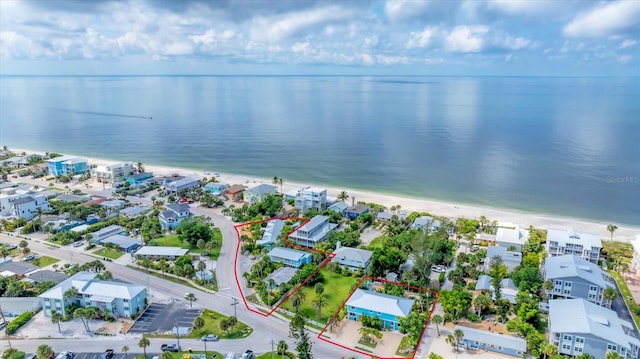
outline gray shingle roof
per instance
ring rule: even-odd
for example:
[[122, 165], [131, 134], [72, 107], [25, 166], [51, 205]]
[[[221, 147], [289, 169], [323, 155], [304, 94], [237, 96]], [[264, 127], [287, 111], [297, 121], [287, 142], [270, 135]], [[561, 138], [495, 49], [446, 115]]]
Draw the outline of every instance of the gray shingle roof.
[[24, 275], [39, 269], [39, 267], [23, 262], [5, 262], [0, 265], [0, 271], [9, 271], [18, 275]]
[[12, 202], [14, 205], [18, 205], [27, 203], [35, 201], [33, 197], [29, 196], [24, 196], [26, 197], [21, 197], [17, 199]]
[[346, 211], [350, 213], [362, 214], [369, 210], [370, 208], [369, 206], [362, 204], [356, 204], [356, 205], [349, 207]]
[[609, 276], [595, 264], [574, 255], [563, 255], [561, 256], [550, 257], [545, 259], [544, 270], [545, 279], [555, 279], [575, 277], [579, 277], [586, 281], [603, 288], [614, 286], [604, 279]]
[[399, 317], [406, 317], [411, 312], [414, 300], [390, 295], [362, 289], [357, 289], [349, 299], [346, 304], [350, 306], [381, 313], [390, 314]]

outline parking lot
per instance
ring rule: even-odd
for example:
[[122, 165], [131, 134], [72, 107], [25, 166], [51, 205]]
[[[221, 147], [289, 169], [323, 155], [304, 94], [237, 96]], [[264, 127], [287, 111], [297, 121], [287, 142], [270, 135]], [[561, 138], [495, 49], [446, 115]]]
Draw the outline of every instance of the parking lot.
[[149, 308], [140, 316], [129, 331], [131, 333], [171, 332], [175, 326], [191, 328], [196, 317], [200, 315], [201, 309], [189, 309], [186, 303], [180, 302], [168, 304], [154, 303], [150, 304]]
[[[102, 353], [103, 352], [99, 353], [75, 353], [74, 359], [99, 359], [99, 358]], [[112, 358], [113, 359], [129, 359], [133, 357], [133, 353], [137, 353], [137, 350], [134, 352], [128, 353], [127, 355], [123, 354], [114, 354]], [[153, 356], [160, 355], [160, 353], [157, 353], [147, 352], [147, 357], [152, 358]], [[137, 349], [140, 350], [138, 347]], [[141, 354], [142, 352], [138, 353]]]

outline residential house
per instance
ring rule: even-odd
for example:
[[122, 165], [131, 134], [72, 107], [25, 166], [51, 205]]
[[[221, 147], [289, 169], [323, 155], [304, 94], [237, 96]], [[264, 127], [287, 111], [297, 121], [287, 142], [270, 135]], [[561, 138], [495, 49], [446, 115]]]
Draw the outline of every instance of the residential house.
[[310, 207], [322, 212], [326, 207], [327, 201], [327, 189], [322, 189], [310, 187], [306, 187], [298, 191], [295, 198], [295, 202], [294, 207], [305, 213]]
[[[14, 318], [28, 311], [34, 313], [40, 312], [41, 306], [41, 302], [40, 298], [36, 297], [0, 297], [0, 308], [2, 308], [3, 315], [7, 318]], [[2, 317], [0, 317], [0, 321], [2, 321]], [[2, 330], [3, 335], [5, 330]]]
[[411, 313], [414, 303], [413, 299], [404, 298], [362, 289], [356, 289], [346, 302], [348, 319], [355, 320], [359, 320], [364, 315], [378, 318], [382, 320], [382, 325], [384, 329], [395, 330], [399, 330], [399, 319], [407, 316]]
[[281, 284], [287, 283], [291, 280], [298, 270], [294, 268], [286, 266], [278, 269], [273, 272], [264, 279], [264, 283], [267, 284], [267, 290], [273, 290], [278, 289]]
[[503, 247], [511, 251], [522, 252], [522, 249], [528, 240], [529, 238], [529, 231], [518, 227], [512, 228], [514, 229], [508, 228], [498, 227], [496, 235], [495, 242], [497, 246]]
[[90, 196], [82, 195], [67, 194], [63, 194], [58, 196], [54, 199], [57, 201], [61, 201], [66, 203], [77, 202], [83, 202], [83, 203], [88, 201], [92, 198], [88, 197]]
[[337, 225], [329, 222], [329, 217], [327, 216], [317, 215], [304, 225], [301, 226], [292, 233], [288, 238], [288, 240], [305, 247], [314, 247], [325, 240], [326, 240], [328, 233], [335, 229]]
[[344, 214], [348, 207], [349, 207], [347, 203], [340, 201], [333, 204], [327, 208], [330, 212], [331, 211], [344, 215]]
[[57, 284], [70, 277], [63, 272], [60, 272], [48, 270], [37, 270], [26, 275], [33, 280], [35, 284], [46, 282], [53, 282]]
[[161, 211], [159, 215], [159, 219], [162, 227], [164, 228], [175, 229], [183, 220], [191, 215], [190, 208], [189, 204], [183, 203], [172, 203], [167, 206], [167, 210]]
[[248, 205], [253, 205], [259, 202], [263, 202], [267, 195], [272, 194], [270, 195], [275, 195], [277, 192], [277, 187], [272, 185], [266, 184], [260, 184], [256, 186], [246, 190], [243, 192], [243, 196], [244, 202], [250, 204]]
[[299, 268], [303, 265], [311, 261], [311, 254], [303, 251], [289, 248], [281, 247], [274, 247], [268, 254], [272, 262], [283, 263], [288, 266]]
[[203, 186], [204, 190], [208, 191], [214, 195], [217, 196], [222, 195], [223, 191], [230, 187], [229, 186], [229, 185], [225, 183], [214, 182], [210, 182]]
[[601, 306], [610, 307], [611, 303], [603, 297], [604, 290], [608, 287], [615, 287], [611, 276], [595, 264], [574, 255], [564, 255], [562, 256], [550, 257], [545, 260], [543, 271], [544, 279], [552, 281], [554, 285], [553, 289], [548, 292], [549, 298], [582, 298]]
[[22, 262], [5, 262], [0, 264], [0, 272], [11, 272], [4, 276], [15, 276], [20, 278], [24, 276], [27, 276], [35, 271], [39, 270], [39, 267], [28, 263]]
[[362, 204], [356, 204], [354, 205], [349, 207], [345, 212], [345, 216], [350, 219], [353, 220], [357, 218], [366, 213], [370, 213], [370, 207], [366, 205]]
[[49, 174], [55, 177], [87, 173], [91, 170], [86, 159], [68, 156], [62, 156], [47, 160], [48, 170]]
[[602, 248], [602, 239], [596, 234], [576, 232], [572, 229], [565, 230], [555, 229], [548, 229], [547, 233], [546, 250], [548, 256], [556, 256], [568, 254], [573, 254], [593, 263], [598, 263], [600, 252]]
[[126, 176], [126, 182], [128, 182], [130, 186], [136, 187], [141, 185], [147, 182], [153, 178], [153, 173], [149, 172], [140, 172], [142, 173], [137, 173]]
[[110, 225], [99, 230], [95, 232], [90, 233], [91, 237], [91, 242], [96, 243], [101, 243], [105, 239], [109, 237], [117, 234], [126, 233], [124, 227], [117, 225]]
[[364, 271], [366, 270], [370, 262], [372, 255], [372, 251], [348, 247], [344, 247], [339, 244], [334, 252], [334, 256], [331, 261], [340, 265], [341, 267], [346, 268], [352, 271], [358, 270], [360, 268]]
[[441, 225], [441, 221], [437, 220], [432, 217], [428, 216], [422, 216], [415, 219], [412, 225], [412, 228], [417, 229], [427, 229], [432, 232], [437, 231]]
[[136, 169], [133, 163], [129, 162], [123, 162], [105, 166], [101, 165], [97, 166], [91, 170], [93, 176], [97, 182], [109, 183], [113, 183], [121, 179], [123, 179], [136, 173]]
[[640, 235], [636, 235], [635, 239], [630, 242], [633, 246], [634, 251], [633, 253], [633, 257], [631, 263], [631, 270], [635, 271], [636, 274], [640, 274]]
[[284, 226], [284, 221], [279, 219], [273, 219], [268, 222], [263, 234], [262, 239], [256, 241], [256, 245], [262, 245], [271, 248], [278, 241], [278, 237], [280, 234]]
[[527, 344], [525, 339], [508, 335], [456, 325], [455, 330], [461, 330], [464, 335], [461, 343], [464, 347], [475, 350], [485, 350], [495, 352], [513, 357], [522, 358], [523, 354], [527, 352]]
[[120, 214], [127, 218], [132, 219], [136, 218], [145, 213], [149, 211], [149, 208], [145, 207], [135, 206], [136, 207], [131, 207], [125, 208], [120, 211]]
[[[75, 304], [81, 307], [93, 306], [103, 310], [108, 310], [113, 315], [117, 317], [130, 317], [137, 314], [145, 307], [146, 295], [146, 287], [142, 285], [137, 285], [120, 282], [99, 280], [95, 278], [98, 273], [88, 272], [79, 272], [58, 284], [49, 290], [40, 295], [41, 301], [45, 316], [51, 316], [51, 311], [55, 310], [66, 316], [67, 305]], [[64, 293], [74, 286], [79, 294], [75, 298], [68, 300], [64, 300]]]
[[50, 206], [47, 197], [37, 194], [16, 194], [18, 193], [7, 196], [0, 197], [0, 205], [2, 206], [0, 210], [0, 215], [7, 216], [12, 216], [24, 218], [26, 220], [30, 220], [38, 215], [38, 210], [45, 212], [49, 210]]
[[[501, 286], [500, 294], [503, 299], [507, 299], [510, 303], [515, 304], [517, 295], [519, 291], [517, 287], [511, 278], [505, 278], [501, 280]], [[495, 299], [495, 289], [492, 282], [492, 277], [487, 275], [480, 275], [476, 284], [475, 290], [482, 290], [489, 291], [493, 299]]]
[[376, 214], [376, 219], [383, 222], [390, 222], [394, 215], [395, 216], [400, 220], [402, 221], [405, 220], [408, 216], [408, 214], [403, 212], [401, 213], [384, 212], [380, 212]]
[[196, 188], [200, 186], [200, 179], [196, 177], [185, 177], [185, 178], [174, 181], [166, 185], [165, 188], [168, 193], [173, 193], [177, 194], [182, 191], [191, 189]]
[[119, 234], [116, 234], [101, 240], [99, 244], [105, 245], [110, 244], [117, 245], [119, 249], [127, 253], [130, 253], [134, 251], [138, 248], [142, 246], [143, 242], [139, 239], [131, 238], [131, 237]]
[[188, 253], [188, 249], [185, 249], [178, 247], [152, 246], [143, 246], [134, 253], [137, 258], [138, 256], [153, 259], [160, 259], [162, 258], [170, 260], [174, 260], [179, 257]]
[[230, 197], [234, 201], [239, 201], [243, 200], [243, 193], [247, 187], [242, 185], [232, 185], [223, 191], [223, 194]]
[[605, 358], [607, 352], [611, 351], [616, 352], [623, 358], [639, 358], [640, 341], [630, 334], [635, 331], [633, 324], [619, 318], [615, 311], [599, 306], [584, 299], [579, 299], [572, 299], [550, 300], [548, 322], [549, 342], [558, 347], [559, 354], [572, 356], [576, 356], [587, 353], [596, 358]]
[[515, 252], [507, 250], [507, 248], [503, 247], [495, 246], [491, 246], [487, 248], [487, 252], [484, 263], [485, 269], [487, 271], [489, 270], [490, 266], [491, 259], [496, 256], [500, 257], [504, 265], [506, 265], [508, 272], [512, 272], [515, 268], [521, 264], [522, 260], [522, 252]]

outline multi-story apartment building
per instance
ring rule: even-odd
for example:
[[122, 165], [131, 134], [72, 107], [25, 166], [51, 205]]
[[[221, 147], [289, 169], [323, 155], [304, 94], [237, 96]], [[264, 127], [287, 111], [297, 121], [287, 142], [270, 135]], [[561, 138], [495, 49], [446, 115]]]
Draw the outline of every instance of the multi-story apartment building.
[[554, 229], [548, 229], [546, 247], [547, 252], [549, 256], [556, 256], [568, 254], [573, 254], [593, 263], [598, 263], [600, 252], [602, 248], [602, 240], [597, 234], [585, 233], [581, 233], [571, 229], [566, 230]]
[[320, 211], [325, 209], [327, 204], [327, 193], [326, 189], [322, 189], [316, 188], [308, 187], [298, 191], [295, 198], [295, 207], [303, 212], [307, 211], [308, 209], [313, 208]]
[[551, 298], [581, 298], [602, 306], [610, 307], [611, 302], [603, 297], [604, 290], [608, 287], [614, 287], [613, 281], [610, 276], [596, 265], [574, 255], [563, 255], [545, 259], [543, 270], [544, 280], [551, 280], [554, 286], [547, 294]]
[[79, 174], [88, 173], [90, 170], [88, 163], [86, 159], [68, 156], [63, 156], [50, 159], [47, 162], [49, 174], [56, 177]]
[[113, 183], [119, 179], [123, 179], [136, 173], [136, 169], [133, 163], [129, 162], [124, 162], [122, 163], [117, 163], [112, 165], [104, 166], [98, 166], [91, 170], [93, 176], [97, 182]]

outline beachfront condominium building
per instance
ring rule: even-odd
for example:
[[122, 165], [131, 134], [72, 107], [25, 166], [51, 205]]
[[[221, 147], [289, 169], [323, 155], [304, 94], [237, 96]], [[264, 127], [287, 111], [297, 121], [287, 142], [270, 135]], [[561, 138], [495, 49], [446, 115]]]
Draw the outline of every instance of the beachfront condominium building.
[[337, 225], [329, 222], [329, 216], [317, 215], [308, 222], [297, 229], [288, 238], [288, 240], [296, 244], [307, 247], [315, 247], [320, 243], [326, 240], [328, 233], [335, 229]]
[[91, 170], [86, 159], [68, 156], [63, 156], [50, 159], [47, 162], [49, 174], [55, 177], [87, 173]]
[[[96, 280], [97, 272], [79, 272], [48, 290], [40, 295], [41, 303], [45, 316], [51, 316], [51, 311], [55, 310], [63, 315], [72, 314], [67, 312], [69, 305], [74, 304], [82, 308], [91, 306], [96, 307], [101, 311], [108, 310], [113, 316], [120, 317], [130, 317], [137, 314], [145, 307], [146, 297], [146, 288], [142, 285], [137, 285], [121, 282]], [[64, 299], [64, 294], [73, 287], [77, 290], [77, 294], [74, 298], [68, 299]]]
[[640, 341], [630, 334], [636, 330], [632, 324], [619, 318], [614, 311], [597, 305], [583, 299], [549, 300], [549, 342], [558, 348], [559, 354], [577, 356], [588, 352], [593, 358], [605, 358], [607, 352], [616, 352], [623, 358], [633, 358], [637, 359], [639, 355]]
[[597, 234], [585, 233], [581, 233], [571, 229], [566, 230], [554, 229], [548, 229], [547, 236], [546, 249], [549, 256], [556, 256], [568, 254], [573, 254], [593, 263], [598, 263], [600, 252], [602, 248], [602, 240]]
[[322, 189], [310, 187], [300, 189], [297, 193], [294, 200], [295, 207], [303, 212], [307, 211], [308, 209], [313, 208], [320, 211], [325, 209], [327, 204], [327, 193], [326, 189]]
[[167, 192], [172, 193], [178, 194], [179, 192], [184, 191], [195, 188], [200, 186], [200, 179], [196, 177], [187, 177], [168, 183], [165, 187]]
[[360, 289], [356, 289], [354, 293], [351, 295], [346, 303], [348, 319], [355, 320], [359, 320], [363, 316], [375, 317], [381, 319], [383, 329], [394, 330], [399, 330], [399, 320], [406, 317], [411, 313], [414, 303], [413, 299], [404, 298], [369, 290]]
[[563, 255], [545, 259], [543, 270], [544, 279], [552, 281], [554, 287], [547, 293], [550, 298], [582, 298], [601, 306], [610, 307], [612, 303], [603, 296], [604, 290], [608, 287], [614, 287], [613, 280], [610, 275], [605, 272], [595, 264], [573, 255]]
[[125, 162], [121, 163], [118, 163], [106, 166], [101, 165], [96, 167], [91, 170], [93, 176], [97, 182], [109, 183], [113, 183], [119, 180], [121, 180], [136, 173], [136, 168], [133, 163], [129, 162]]
[[275, 195], [277, 192], [277, 187], [272, 185], [266, 184], [261, 184], [246, 190], [243, 193], [243, 198], [244, 202], [250, 205], [253, 205], [259, 202], [263, 202], [267, 195]]
[[500, 227], [497, 231], [495, 241], [496, 245], [502, 247], [506, 248], [511, 251], [523, 252], [522, 249], [528, 240], [529, 238], [529, 231], [518, 227], [512, 228], [506, 228]]

